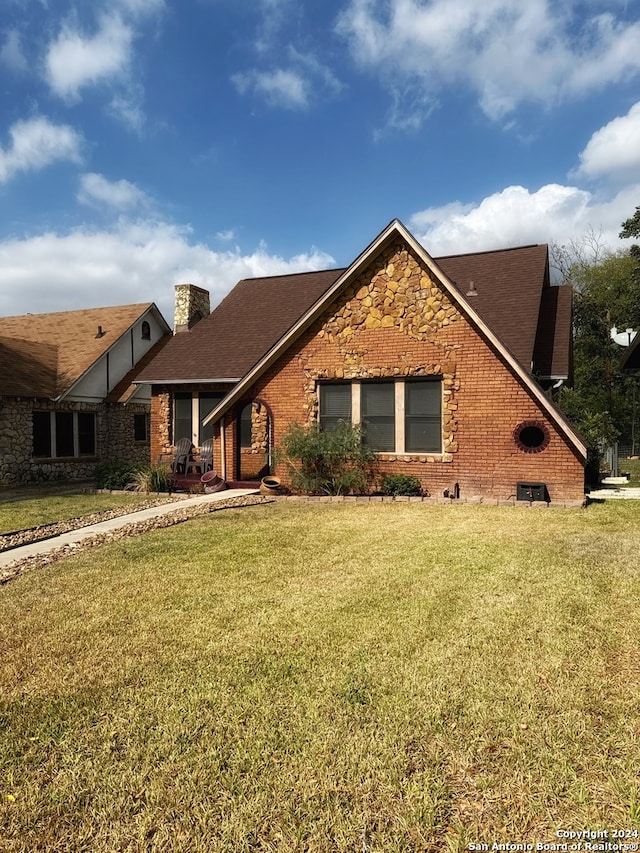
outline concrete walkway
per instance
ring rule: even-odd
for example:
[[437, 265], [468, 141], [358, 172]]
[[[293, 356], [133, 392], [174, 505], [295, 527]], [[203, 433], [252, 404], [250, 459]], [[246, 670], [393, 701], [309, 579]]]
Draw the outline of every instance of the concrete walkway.
[[590, 491], [587, 496], [591, 500], [629, 499], [640, 500], [640, 488], [634, 487], [626, 487], [620, 488], [609, 487]]
[[63, 533], [48, 539], [23, 545], [0, 553], [0, 568], [30, 557], [44, 555], [66, 546], [72, 546], [98, 535], [106, 534], [133, 523], [139, 523], [204, 504], [241, 497], [258, 493], [257, 489], [230, 489], [207, 495], [199, 495], [140, 510]]

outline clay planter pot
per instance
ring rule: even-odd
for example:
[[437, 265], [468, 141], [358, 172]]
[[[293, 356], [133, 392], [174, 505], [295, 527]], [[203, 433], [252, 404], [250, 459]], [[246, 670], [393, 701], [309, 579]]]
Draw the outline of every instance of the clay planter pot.
[[281, 488], [281, 482], [279, 478], [274, 476], [267, 476], [262, 479], [260, 487], [260, 494], [267, 495], [273, 495], [280, 494]]
[[226, 481], [222, 480], [218, 475], [217, 472], [212, 470], [201, 476], [201, 483], [203, 484], [205, 493], [209, 494], [221, 491], [227, 488]]

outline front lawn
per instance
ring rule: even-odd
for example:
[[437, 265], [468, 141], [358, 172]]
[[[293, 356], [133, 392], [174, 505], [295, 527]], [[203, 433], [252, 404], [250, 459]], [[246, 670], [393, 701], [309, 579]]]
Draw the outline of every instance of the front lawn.
[[140, 504], [149, 500], [152, 496], [133, 493], [125, 494], [74, 493], [39, 497], [0, 503], [0, 533], [15, 531], [79, 517], [93, 513], [129, 507], [133, 510]]
[[182, 525], [105, 545], [23, 576], [0, 589], [0, 847], [4, 853], [48, 853], [305, 851], [316, 852], [467, 851], [471, 843], [559, 843], [556, 830], [640, 830], [640, 502], [612, 502], [581, 511], [411, 504], [273, 504], [205, 516]]

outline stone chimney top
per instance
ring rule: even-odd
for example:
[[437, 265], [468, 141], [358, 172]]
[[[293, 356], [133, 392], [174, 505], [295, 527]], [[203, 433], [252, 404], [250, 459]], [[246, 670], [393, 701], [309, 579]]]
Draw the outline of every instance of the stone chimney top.
[[174, 334], [187, 331], [210, 313], [210, 296], [208, 291], [204, 289], [191, 284], [177, 284], [175, 290]]

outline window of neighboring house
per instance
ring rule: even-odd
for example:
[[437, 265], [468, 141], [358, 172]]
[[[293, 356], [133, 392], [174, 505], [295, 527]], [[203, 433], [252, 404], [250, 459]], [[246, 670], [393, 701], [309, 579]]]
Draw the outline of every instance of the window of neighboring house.
[[141, 325], [141, 338], [144, 340], [150, 340], [151, 336], [151, 332], [150, 325], [148, 321], [143, 321]]
[[96, 427], [95, 414], [83, 412], [61, 412], [33, 411], [33, 457], [56, 458], [72, 458], [95, 455], [96, 449]]
[[430, 378], [392, 380], [383, 382], [355, 381], [351, 383], [321, 383], [319, 387], [319, 420], [322, 430], [334, 429], [340, 420], [363, 424], [363, 440], [378, 453], [440, 453], [442, 449], [442, 380], [438, 377]]
[[195, 446], [200, 446], [207, 438], [213, 438], [213, 422], [203, 426], [202, 421], [215, 407], [225, 395], [223, 392], [203, 392], [199, 394], [193, 394], [189, 392], [179, 392], [174, 395], [174, 418], [173, 441], [174, 445], [180, 438], [189, 438]]
[[134, 440], [137, 442], [145, 442], [149, 440], [149, 415], [145, 413], [140, 414], [134, 414]]

